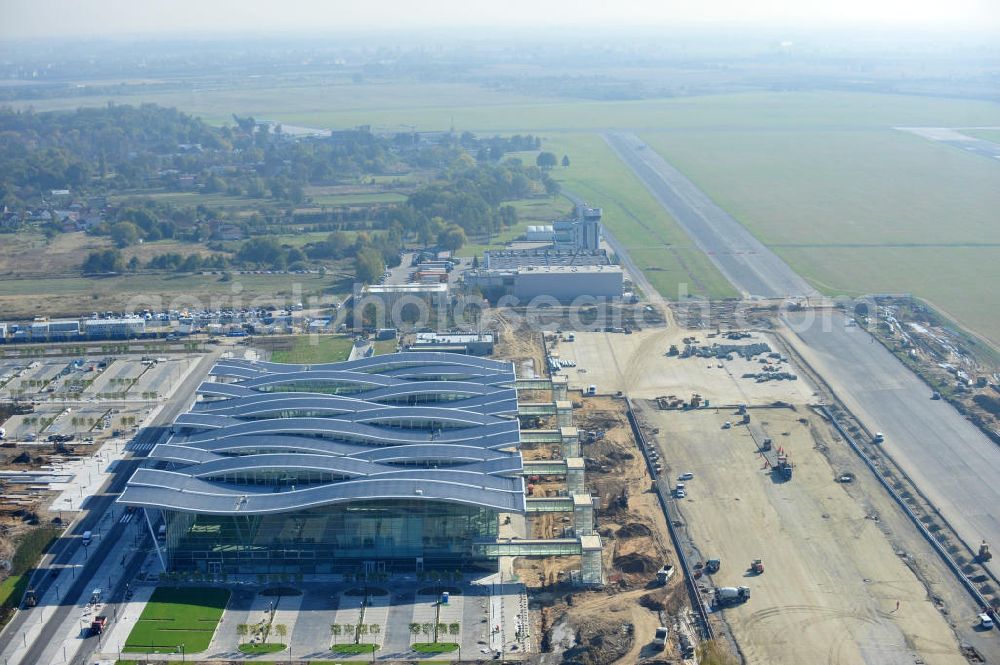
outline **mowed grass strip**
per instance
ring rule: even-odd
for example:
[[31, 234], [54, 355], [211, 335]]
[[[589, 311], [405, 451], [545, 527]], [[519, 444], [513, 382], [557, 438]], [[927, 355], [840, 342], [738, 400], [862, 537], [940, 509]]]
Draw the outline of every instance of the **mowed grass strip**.
[[230, 597], [230, 592], [226, 589], [195, 587], [160, 587], [155, 590], [123, 647], [125, 652], [136, 652], [175, 651], [181, 644], [188, 653], [204, 651], [209, 645]]
[[570, 158], [570, 166], [553, 168], [552, 174], [566, 190], [585, 199], [589, 205], [603, 208], [603, 222], [657, 291], [667, 299], [682, 299], [685, 294], [716, 298], [736, 297], [737, 293], [707, 257], [652, 195], [629, 167], [621, 161], [599, 134], [567, 134], [557, 136], [545, 142], [544, 148], [556, 153], [560, 161], [564, 154]]

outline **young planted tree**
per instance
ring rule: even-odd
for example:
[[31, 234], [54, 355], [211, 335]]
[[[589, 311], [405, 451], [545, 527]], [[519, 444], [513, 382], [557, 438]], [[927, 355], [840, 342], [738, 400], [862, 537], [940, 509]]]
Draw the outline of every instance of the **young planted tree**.
[[330, 625], [330, 629], [332, 634], [334, 638], [334, 644], [338, 643], [339, 638], [342, 633], [342, 627], [339, 623], [335, 623]]

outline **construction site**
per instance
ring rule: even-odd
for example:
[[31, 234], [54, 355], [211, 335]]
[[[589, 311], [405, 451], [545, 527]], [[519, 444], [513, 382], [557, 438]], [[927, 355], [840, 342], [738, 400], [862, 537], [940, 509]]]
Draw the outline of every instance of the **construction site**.
[[[766, 328], [725, 332], [675, 327], [628, 331], [501, 335], [501, 348], [528, 366], [544, 369], [543, 358], [559, 359], [557, 374], [566, 377], [603, 552], [604, 588], [585, 590], [573, 585], [571, 560], [553, 557], [517, 557], [512, 570], [528, 586], [535, 635], [540, 635], [540, 663], [735, 662], [756, 663], [989, 663], [996, 635], [977, 626], [979, 608], [851, 447], [831, 417], [827, 387], [819, 385], [783, 336]], [[560, 453], [546, 445], [523, 446], [529, 496], [539, 498], [565, 495], [564, 478], [545, 471], [545, 462]], [[574, 526], [569, 516], [557, 513], [528, 513], [528, 538], [558, 538]]]

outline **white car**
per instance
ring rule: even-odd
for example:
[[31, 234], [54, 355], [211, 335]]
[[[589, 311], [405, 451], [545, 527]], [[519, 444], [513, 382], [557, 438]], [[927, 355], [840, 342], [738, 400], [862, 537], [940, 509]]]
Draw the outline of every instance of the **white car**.
[[690, 480], [694, 478], [694, 474], [691, 472], [686, 472], [678, 476], [678, 480], [681, 481], [685, 481]]
[[678, 499], [682, 499], [686, 497], [686, 495], [685, 490], [681, 489], [679, 489], [675, 491], [675, 497]]

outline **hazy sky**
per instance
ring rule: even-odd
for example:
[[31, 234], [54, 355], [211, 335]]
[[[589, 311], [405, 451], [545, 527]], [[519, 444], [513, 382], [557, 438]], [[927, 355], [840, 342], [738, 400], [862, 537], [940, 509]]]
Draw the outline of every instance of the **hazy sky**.
[[944, 29], [1000, 30], [1000, 0], [617, 0], [298, 0], [0, 0], [0, 38], [64, 37], [68, 35], [92, 36], [155, 33], [324, 30], [342, 28], [383, 26], [395, 28], [410, 26], [582, 24], [593, 25], [611, 24], [642, 25], [724, 21], [786, 26], [799, 23], [822, 28], [834, 24], [871, 24]]

